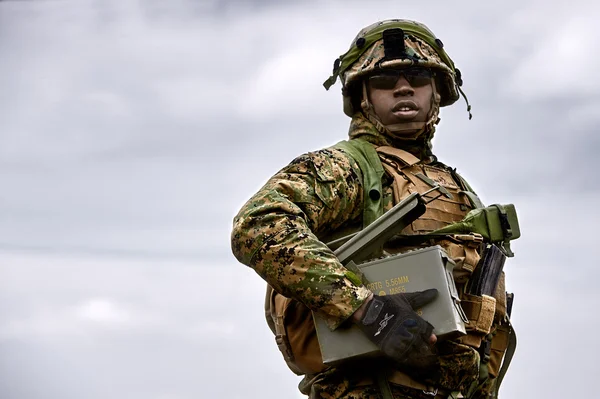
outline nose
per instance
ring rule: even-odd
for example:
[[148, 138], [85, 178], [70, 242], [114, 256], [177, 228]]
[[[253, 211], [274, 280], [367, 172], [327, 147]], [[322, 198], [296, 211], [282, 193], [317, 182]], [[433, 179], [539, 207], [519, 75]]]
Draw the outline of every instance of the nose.
[[403, 75], [401, 75], [396, 83], [394, 90], [394, 95], [397, 96], [406, 96], [410, 95], [410, 96], [414, 95], [414, 89]]

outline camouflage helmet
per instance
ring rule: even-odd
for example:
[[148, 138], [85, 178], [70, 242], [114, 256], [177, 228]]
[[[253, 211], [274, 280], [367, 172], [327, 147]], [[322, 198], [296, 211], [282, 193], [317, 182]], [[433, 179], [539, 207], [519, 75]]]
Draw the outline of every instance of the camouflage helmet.
[[457, 101], [462, 83], [461, 74], [443, 48], [443, 43], [432, 31], [423, 24], [415, 21], [399, 19], [391, 19], [378, 22], [363, 28], [352, 42], [348, 51], [335, 60], [332, 76], [323, 84], [327, 90], [335, 83], [338, 75], [342, 83], [344, 97], [344, 112], [351, 117], [354, 111], [349, 97], [350, 90], [354, 83], [359, 82], [366, 76], [380, 69], [414, 66], [420, 66], [429, 68], [435, 73], [437, 89], [441, 97], [439, 105], [444, 106], [450, 105]]

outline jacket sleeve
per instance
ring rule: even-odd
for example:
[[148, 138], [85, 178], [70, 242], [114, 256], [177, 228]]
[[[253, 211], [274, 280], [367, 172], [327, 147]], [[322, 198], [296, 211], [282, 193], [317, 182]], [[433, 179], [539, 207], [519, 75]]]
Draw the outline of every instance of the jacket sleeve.
[[286, 296], [300, 301], [313, 311], [323, 314], [333, 330], [349, 317], [364, 301], [370, 293], [357, 277], [340, 263], [333, 253], [318, 237], [335, 230], [350, 221], [359, 220], [362, 213], [362, 187], [358, 173], [358, 165], [340, 150], [326, 149], [300, 156], [270, 179], [242, 208], [234, 220], [231, 239], [233, 253], [240, 262], [251, 267], [277, 291]]

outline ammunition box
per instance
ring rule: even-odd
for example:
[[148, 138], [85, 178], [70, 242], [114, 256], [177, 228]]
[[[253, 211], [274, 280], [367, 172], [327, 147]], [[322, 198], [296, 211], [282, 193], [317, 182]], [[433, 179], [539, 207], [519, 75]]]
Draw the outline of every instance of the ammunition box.
[[[436, 287], [439, 293], [435, 300], [416, 312], [434, 326], [434, 333], [441, 339], [449, 339], [466, 334], [465, 324], [468, 320], [460, 306], [458, 293], [452, 275], [454, 263], [440, 246], [434, 246], [395, 255], [362, 263], [357, 266], [364, 275], [368, 287], [375, 295], [386, 295], [419, 291]], [[317, 335], [324, 364], [334, 365], [344, 360], [368, 356], [383, 356], [379, 350], [362, 332], [357, 326], [351, 324], [346, 327], [342, 326], [334, 331], [330, 330], [321, 316], [313, 312]]]

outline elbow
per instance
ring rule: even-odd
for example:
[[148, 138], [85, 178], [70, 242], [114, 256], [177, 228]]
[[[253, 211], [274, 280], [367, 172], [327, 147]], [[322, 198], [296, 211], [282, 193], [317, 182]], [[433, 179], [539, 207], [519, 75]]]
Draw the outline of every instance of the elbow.
[[238, 221], [234, 221], [233, 229], [232, 230], [230, 239], [231, 245], [231, 249], [234, 256], [240, 263], [250, 266], [251, 254], [251, 246], [252, 239], [246, 234], [244, 234], [244, 230], [239, 223], [235, 223]]
[[234, 227], [231, 233], [231, 248], [232, 252], [235, 257], [239, 262], [244, 263], [244, 259], [243, 255], [242, 246], [243, 246], [241, 236], [239, 231], [234, 225]]

